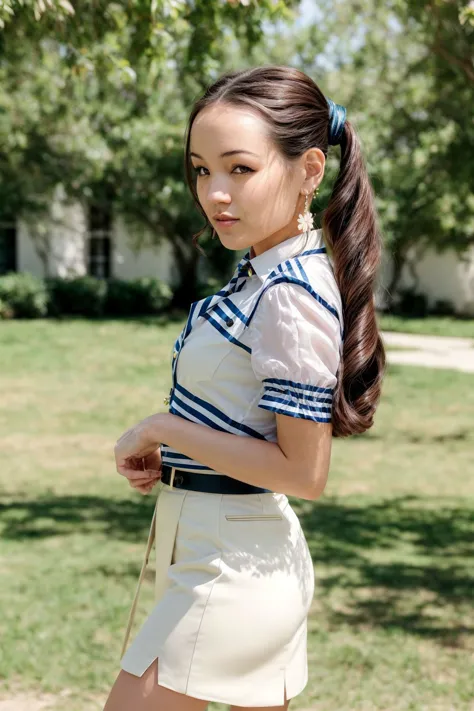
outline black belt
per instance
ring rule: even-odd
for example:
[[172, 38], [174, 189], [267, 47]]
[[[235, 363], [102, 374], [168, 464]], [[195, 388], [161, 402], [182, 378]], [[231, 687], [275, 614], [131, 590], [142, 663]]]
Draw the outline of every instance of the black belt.
[[[174, 479], [171, 487], [178, 489], [185, 489], [210, 493], [233, 494], [243, 494], [266, 493], [271, 492], [272, 490], [252, 485], [224, 475], [219, 475], [196, 473], [178, 469], [174, 469]], [[165, 464], [162, 467], [161, 481], [167, 485], [171, 485], [171, 479], [172, 467]]]

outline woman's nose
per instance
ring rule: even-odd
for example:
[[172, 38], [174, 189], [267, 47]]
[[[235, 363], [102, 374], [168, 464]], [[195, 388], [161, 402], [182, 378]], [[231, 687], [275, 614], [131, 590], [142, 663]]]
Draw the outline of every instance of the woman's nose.
[[231, 203], [231, 199], [229, 195], [221, 191], [219, 192], [215, 192], [210, 194], [208, 200], [209, 203], [215, 205], [220, 205], [224, 204], [228, 205]]
[[208, 199], [212, 202], [216, 203], [223, 202], [230, 202], [231, 198], [228, 192], [222, 184], [218, 185], [215, 181], [214, 184], [209, 186]]

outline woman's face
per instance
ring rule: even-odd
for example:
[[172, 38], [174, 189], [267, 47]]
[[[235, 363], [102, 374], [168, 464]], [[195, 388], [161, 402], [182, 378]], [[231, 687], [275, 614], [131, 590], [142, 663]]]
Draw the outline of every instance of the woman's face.
[[[222, 104], [208, 107], [198, 114], [191, 128], [190, 157], [198, 177], [196, 187], [200, 204], [223, 245], [230, 250], [243, 250], [253, 246], [255, 254], [259, 254], [287, 238], [298, 234], [297, 215], [303, 211], [305, 196], [300, 193], [306, 185], [305, 160], [290, 162], [281, 157], [269, 139], [265, 122], [259, 115], [245, 108]], [[226, 213], [237, 220], [229, 224], [218, 220], [215, 213]], [[319, 184], [319, 180], [313, 180], [313, 189]]]

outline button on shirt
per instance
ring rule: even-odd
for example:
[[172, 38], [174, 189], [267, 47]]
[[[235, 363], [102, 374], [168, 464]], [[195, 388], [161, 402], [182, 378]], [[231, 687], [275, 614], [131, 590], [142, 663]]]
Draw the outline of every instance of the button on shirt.
[[[240, 260], [230, 281], [216, 294], [191, 304], [186, 324], [175, 344], [172, 360], [173, 383], [169, 399], [169, 412], [183, 418], [220, 431], [277, 442], [276, 413], [326, 423], [331, 421], [332, 403], [343, 344], [342, 301], [324, 243], [321, 229], [293, 236], [252, 259], [249, 252]], [[161, 451], [164, 464], [192, 472], [214, 474], [220, 473], [162, 443]], [[242, 465], [246, 461], [243, 448]]]

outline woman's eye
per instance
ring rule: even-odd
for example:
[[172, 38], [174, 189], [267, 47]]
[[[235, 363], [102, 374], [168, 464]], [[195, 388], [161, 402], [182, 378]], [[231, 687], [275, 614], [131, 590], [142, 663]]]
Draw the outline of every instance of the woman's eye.
[[[252, 169], [247, 166], [241, 165], [236, 165], [232, 172], [234, 172], [237, 168], [241, 169], [245, 172], [239, 172], [235, 174], [244, 174], [248, 172], [254, 172], [253, 169]], [[193, 166], [193, 168], [198, 177], [203, 177], [203, 174], [198, 171], [203, 170], [208, 170], [203, 166]]]
[[253, 172], [253, 170], [246, 166], [242, 165], [239, 165], [235, 167], [237, 168], [241, 168], [246, 172]]

